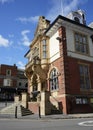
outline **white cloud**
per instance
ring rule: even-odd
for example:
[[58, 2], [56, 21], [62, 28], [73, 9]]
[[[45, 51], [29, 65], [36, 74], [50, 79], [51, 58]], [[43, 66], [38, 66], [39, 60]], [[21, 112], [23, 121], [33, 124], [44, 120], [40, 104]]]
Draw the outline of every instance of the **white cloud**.
[[47, 15], [47, 18], [51, 20], [54, 20], [59, 14], [65, 16], [71, 11], [77, 10], [80, 5], [85, 3], [86, 1], [87, 3], [87, 0], [81, 1], [83, 0], [51, 0], [52, 4], [52, 6]]
[[22, 37], [21, 42], [24, 46], [29, 46], [30, 44], [30, 40], [27, 35], [28, 34], [30, 33], [30, 30], [23, 30], [21, 33]]
[[12, 44], [12, 40], [11, 43], [8, 39], [4, 38], [1, 34], [0, 37], [0, 46], [7, 47]]
[[0, 3], [4, 4], [5, 3], [13, 2], [15, 0], [0, 0]]
[[22, 22], [23, 23], [29, 23], [27, 22], [36, 23], [38, 20], [39, 16], [36, 16], [32, 17], [28, 17], [30, 18], [24, 17], [20, 17], [15, 20]]
[[25, 69], [25, 65], [22, 61], [18, 61], [17, 65], [18, 65], [19, 68], [24, 69]]

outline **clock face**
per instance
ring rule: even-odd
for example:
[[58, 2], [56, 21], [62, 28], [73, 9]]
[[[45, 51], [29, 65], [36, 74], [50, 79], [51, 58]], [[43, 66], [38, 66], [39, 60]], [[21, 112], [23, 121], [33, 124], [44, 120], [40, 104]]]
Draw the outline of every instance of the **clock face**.
[[74, 17], [74, 19], [76, 22], [80, 23], [80, 21], [78, 17]]

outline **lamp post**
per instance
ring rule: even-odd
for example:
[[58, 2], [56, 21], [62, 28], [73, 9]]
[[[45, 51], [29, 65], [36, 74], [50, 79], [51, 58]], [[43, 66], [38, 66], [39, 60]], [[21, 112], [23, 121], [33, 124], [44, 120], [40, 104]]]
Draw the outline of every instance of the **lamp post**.
[[[16, 103], [15, 110], [15, 118], [17, 118], [17, 110], [18, 108]], [[16, 93], [15, 91], [16, 95], [17, 97], [18, 95], [17, 96], [18, 93], [17, 92], [18, 88], [16, 86]], [[18, 103], [18, 100], [17, 101]]]
[[5, 106], [7, 106], [7, 92], [5, 92]]
[[0, 89], [0, 101], [1, 99], [1, 87]]
[[16, 96], [17, 94], [17, 89], [19, 88], [16, 88]]

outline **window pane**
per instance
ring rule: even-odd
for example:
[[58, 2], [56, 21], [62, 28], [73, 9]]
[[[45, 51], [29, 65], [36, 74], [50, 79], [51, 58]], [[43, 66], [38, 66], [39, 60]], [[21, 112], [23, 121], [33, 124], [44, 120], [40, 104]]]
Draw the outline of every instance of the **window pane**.
[[42, 42], [43, 45], [46, 45], [46, 41], [45, 38]]
[[79, 41], [79, 38], [77, 34], [75, 34], [75, 40], [78, 41]]
[[80, 98], [76, 98], [76, 104], [82, 104], [82, 99]]
[[4, 79], [4, 81], [3, 85], [6, 86], [12, 86], [12, 80], [10, 79]]
[[43, 51], [46, 51], [46, 46], [43, 46]]
[[43, 52], [43, 58], [46, 58], [46, 52]]
[[83, 36], [83, 43], [86, 43], [86, 37]]
[[6, 70], [6, 74], [7, 76], [11, 76], [11, 70]]
[[90, 86], [89, 77], [86, 77], [85, 80], [87, 90], [88, 88], [89, 90]]
[[81, 44], [82, 42], [82, 36], [79, 35], [79, 40]]
[[88, 54], [88, 50], [87, 37], [80, 34], [77, 34], [76, 32], [75, 37], [75, 47], [76, 51], [86, 54]]
[[87, 104], [88, 102], [87, 98], [83, 98], [83, 100], [82, 98], [83, 104]]
[[47, 48], [46, 43], [46, 39], [42, 40], [42, 56], [43, 58], [47, 58]]
[[86, 66], [84, 66], [84, 72], [87, 77], [88, 75], [88, 67]]
[[83, 66], [81, 65], [79, 66], [80, 70], [80, 75], [84, 74], [83, 73]]
[[89, 69], [87, 65], [80, 65], [79, 70], [80, 68], [80, 87], [84, 89], [89, 89], [90, 88], [90, 84], [89, 73]]
[[53, 69], [50, 74], [50, 88], [51, 90], [55, 90], [58, 89], [58, 77], [56, 69]]

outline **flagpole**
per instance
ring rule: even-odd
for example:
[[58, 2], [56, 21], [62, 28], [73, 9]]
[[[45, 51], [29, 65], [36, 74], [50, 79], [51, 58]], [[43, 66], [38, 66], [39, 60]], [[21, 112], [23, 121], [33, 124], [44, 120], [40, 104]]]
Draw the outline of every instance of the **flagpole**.
[[64, 15], [64, 11], [63, 4], [63, 0], [61, 0], [61, 14]]

